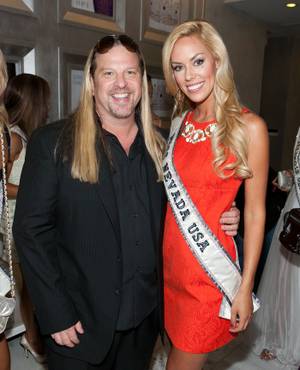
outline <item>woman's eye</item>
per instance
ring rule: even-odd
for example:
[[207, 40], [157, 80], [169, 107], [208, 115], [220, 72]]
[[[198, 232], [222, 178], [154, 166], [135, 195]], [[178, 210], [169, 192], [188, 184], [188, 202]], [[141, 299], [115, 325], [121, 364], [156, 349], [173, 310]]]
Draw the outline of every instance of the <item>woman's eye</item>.
[[194, 64], [198, 66], [203, 64], [204, 63], [204, 59], [200, 58], [198, 59], [196, 59], [194, 63]]
[[182, 66], [177, 65], [173, 65], [172, 67], [173, 71], [178, 72], [182, 70]]

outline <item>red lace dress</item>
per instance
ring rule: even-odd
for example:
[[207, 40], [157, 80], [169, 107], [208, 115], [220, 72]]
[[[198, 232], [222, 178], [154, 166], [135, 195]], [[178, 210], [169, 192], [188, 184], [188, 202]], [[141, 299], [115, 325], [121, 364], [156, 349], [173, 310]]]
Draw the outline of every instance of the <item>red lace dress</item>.
[[[177, 225], [170, 206], [168, 205], [166, 218], [163, 247], [164, 255], [164, 284], [165, 306], [165, 323], [167, 332], [174, 346], [182, 351], [194, 353], [204, 353], [212, 351], [222, 346], [235, 337], [229, 330], [231, 321], [219, 318], [218, 314], [223, 296], [196, 260], [186, 243]], [[227, 236], [221, 228], [219, 221], [221, 214], [230, 208], [241, 183], [240, 179], [233, 177], [224, 180], [217, 175], [213, 168], [213, 156], [210, 139], [193, 144], [186, 141], [184, 137], [179, 134], [174, 150], [174, 161], [176, 169], [193, 202], [210, 228], [234, 260], [236, 260], [236, 251], [232, 237]], [[198, 122], [194, 121], [190, 112], [186, 118], [196, 127], [203, 129], [212, 122]], [[231, 155], [227, 160], [231, 162], [235, 159]]]

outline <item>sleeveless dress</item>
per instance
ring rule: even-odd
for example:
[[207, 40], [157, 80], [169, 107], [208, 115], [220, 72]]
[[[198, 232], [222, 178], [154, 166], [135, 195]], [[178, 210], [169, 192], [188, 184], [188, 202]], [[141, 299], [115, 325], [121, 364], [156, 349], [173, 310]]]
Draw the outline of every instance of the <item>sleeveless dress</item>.
[[[166, 217], [163, 246], [164, 264], [165, 327], [173, 345], [183, 351], [193, 353], [205, 353], [210, 352], [224, 345], [236, 336], [229, 332], [230, 320], [223, 319], [218, 316], [222, 299], [222, 295], [195, 258], [186, 243], [178, 227], [170, 206], [168, 204]], [[242, 180], [232, 176], [224, 180], [217, 175], [213, 167], [213, 156], [210, 139], [193, 144], [186, 141], [184, 137], [179, 134], [174, 150], [174, 163], [177, 171], [192, 200], [207, 224], [228, 252], [233, 261], [237, 260], [236, 248], [232, 237], [227, 236], [221, 228], [219, 221], [222, 213], [230, 209]], [[188, 112], [186, 119], [198, 129], [205, 129], [212, 121], [202, 123], [193, 120], [192, 112]], [[226, 163], [234, 162], [234, 156], [230, 154]], [[226, 175], [230, 174], [227, 170]]]
[[[18, 135], [21, 139], [22, 143], [22, 149], [17, 159], [13, 163], [10, 175], [7, 182], [18, 186], [19, 184], [22, 170], [25, 160], [27, 140], [25, 133], [16, 125], [9, 128], [10, 133], [14, 133]], [[16, 203], [16, 199], [8, 199], [8, 204], [10, 223], [11, 227], [12, 227], [14, 216]], [[13, 260], [15, 263], [19, 262], [18, 259], [14, 243], [12, 239], [12, 250]], [[0, 227], [0, 233], [4, 234], [6, 233], [5, 229], [5, 225], [4, 214], [2, 216]], [[8, 260], [7, 251], [4, 249], [2, 258], [5, 260]]]

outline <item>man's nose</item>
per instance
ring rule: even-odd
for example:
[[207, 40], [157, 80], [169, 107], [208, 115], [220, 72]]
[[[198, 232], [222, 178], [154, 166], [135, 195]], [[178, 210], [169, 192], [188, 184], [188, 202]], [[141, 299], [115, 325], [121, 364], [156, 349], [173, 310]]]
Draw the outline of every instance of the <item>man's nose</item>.
[[116, 85], [120, 88], [124, 88], [127, 84], [126, 78], [125, 77], [123, 73], [119, 73], [118, 75], [117, 73], [115, 84], [116, 82]]

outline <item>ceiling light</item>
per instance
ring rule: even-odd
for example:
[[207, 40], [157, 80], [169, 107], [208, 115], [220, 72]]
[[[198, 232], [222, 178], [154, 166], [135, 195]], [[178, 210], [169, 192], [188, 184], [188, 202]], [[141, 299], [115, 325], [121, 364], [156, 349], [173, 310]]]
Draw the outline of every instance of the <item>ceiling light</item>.
[[286, 2], [286, 7], [291, 8], [293, 8], [297, 6], [297, 3], [295, 2], [290, 1]]

